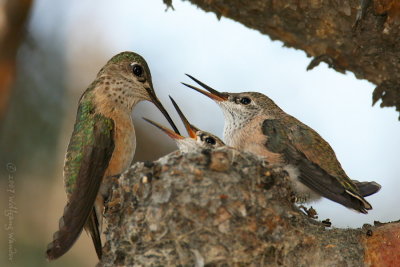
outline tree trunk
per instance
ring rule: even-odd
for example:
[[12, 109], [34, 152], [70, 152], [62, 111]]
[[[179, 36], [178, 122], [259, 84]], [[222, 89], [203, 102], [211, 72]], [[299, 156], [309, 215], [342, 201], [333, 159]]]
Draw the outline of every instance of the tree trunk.
[[32, 3], [32, 0], [5, 0], [0, 3], [0, 123], [3, 118], [6, 110], [11, 92], [11, 88], [15, 78], [15, 72], [17, 51], [25, 32], [25, 27], [26, 23]]
[[108, 223], [106, 234], [107, 241], [103, 250], [103, 257], [98, 266], [297, 266], [400, 266], [400, 223], [382, 224], [378, 226], [365, 226], [361, 229], [332, 229], [304, 214], [293, 202], [293, 196], [287, 174], [280, 166], [268, 164], [256, 156], [228, 148], [221, 148], [213, 151], [205, 150], [200, 153], [183, 154], [175, 152], [164, 157], [155, 162], [137, 163], [118, 179], [114, 181], [112, 196], [108, 204], [105, 216]]
[[314, 57], [307, 69], [311, 69], [321, 62], [325, 62], [331, 67], [340, 72], [352, 71], [358, 79], [365, 79], [377, 85], [373, 95], [373, 104], [382, 99], [381, 107], [389, 107], [393, 106], [400, 112], [400, 0], [337, 0], [333, 1], [311, 0], [254, 0], [250, 1], [236, 0], [189, 0], [194, 4], [206, 11], [214, 12], [218, 17], [224, 16], [232, 19], [269, 36], [272, 40], [280, 40], [287, 46], [305, 51], [308, 56]]

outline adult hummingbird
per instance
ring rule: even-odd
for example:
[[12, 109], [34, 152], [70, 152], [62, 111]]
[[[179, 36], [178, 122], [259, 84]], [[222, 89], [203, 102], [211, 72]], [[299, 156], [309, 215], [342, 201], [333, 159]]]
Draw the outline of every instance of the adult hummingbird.
[[104, 203], [109, 193], [109, 182], [110, 178], [121, 173], [128, 168], [132, 161], [135, 152], [136, 142], [135, 132], [131, 114], [134, 107], [141, 101], [146, 100], [152, 102], [164, 115], [175, 130], [179, 132], [172, 120], [158, 99], [154, 91], [149, 67], [143, 57], [133, 52], [123, 52], [112, 57], [99, 72], [95, 80], [86, 90], [80, 98], [73, 132], [67, 150], [64, 168], [64, 182], [68, 200], [59, 224], [59, 230], [53, 235], [53, 241], [49, 244], [46, 252], [48, 260], [56, 259], [68, 251], [79, 236], [83, 228], [90, 234], [97, 254], [100, 260], [102, 247], [101, 242], [101, 229]]
[[187, 153], [190, 152], [194, 152], [203, 149], [210, 149], [223, 146], [225, 145], [221, 139], [214, 135], [210, 133], [201, 130], [189, 122], [181, 110], [172, 97], [170, 98], [184, 125], [190, 137], [183, 137], [178, 133], [171, 130], [151, 120], [144, 118], [143, 119], [161, 130], [173, 139], [174, 139], [180, 151]]
[[330, 145], [315, 131], [311, 128], [285, 112], [267, 96], [257, 92], [229, 93], [221, 93], [189, 75], [187, 76], [208, 91], [183, 83], [183, 84], [207, 96], [215, 101], [223, 111], [225, 119], [224, 132], [224, 139], [227, 145], [265, 157], [267, 161], [271, 163], [284, 164], [287, 172], [292, 180], [298, 202], [306, 202], [317, 199], [322, 196], [362, 213], [366, 213], [373, 207], [362, 197], [373, 194], [380, 190], [381, 186], [374, 182], [363, 182], [353, 181], [347, 176]]

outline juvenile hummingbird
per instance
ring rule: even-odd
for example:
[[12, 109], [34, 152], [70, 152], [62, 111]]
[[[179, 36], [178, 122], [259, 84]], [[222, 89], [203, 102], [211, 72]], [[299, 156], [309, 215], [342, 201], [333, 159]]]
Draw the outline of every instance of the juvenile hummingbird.
[[49, 244], [46, 252], [48, 260], [56, 259], [68, 251], [79, 236], [83, 228], [90, 234], [97, 254], [100, 260], [102, 251], [101, 238], [101, 229], [104, 203], [109, 193], [109, 179], [127, 169], [131, 163], [135, 152], [136, 142], [135, 132], [131, 114], [136, 104], [144, 100], [152, 102], [165, 116], [176, 132], [179, 132], [172, 120], [158, 99], [154, 91], [149, 67], [143, 57], [133, 52], [123, 52], [112, 57], [99, 72], [95, 80], [86, 90], [80, 98], [73, 132], [67, 150], [64, 168], [64, 182], [68, 200], [59, 224], [59, 230], [53, 235], [53, 241]]
[[188, 76], [207, 91], [198, 88], [184, 83], [183, 84], [213, 99], [222, 109], [225, 117], [224, 134], [224, 139], [227, 145], [265, 157], [267, 161], [271, 163], [284, 164], [287, 172], [292, 180], [298, 202], [306, 202], [317, 199], [322, 196], [362, 213], [366, 213], [373, 207], [362, 197], [373, 194], [380, 190], [381, 186], [374, 182], [364, 182], [352, 181], [342, 168], [331, 146], [314, 130], [285, 112], [268, 97], [260, 93], [255, 92], [233, 93], [221, 93], [189, 75]]
[[221, 139], [214, 135], [210, 133], [201, 130], [196, 127], [189, 122], [181, 110], [172, 97], [170, 98], [184, 125], [190, 137], [184, 137], [177, 133], [151, 120], [144, 118], [143, 119], [161, 130], [173, 139], [174, 139], [180, 151], [187, 153], [190, 152], [194, 152], [203, 149], [210, 149], [223, 146], [225, 145]]

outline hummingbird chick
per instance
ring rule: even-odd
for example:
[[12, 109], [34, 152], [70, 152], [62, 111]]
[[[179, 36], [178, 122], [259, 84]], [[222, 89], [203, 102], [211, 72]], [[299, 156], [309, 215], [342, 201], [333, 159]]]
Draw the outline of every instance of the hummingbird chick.
[[79, 100], [76, 120], [73, 131], [67, 150], [64, 168], [64, 182], [68, 200], [59, 223], [59, 230], [53, 235], [53, 241], [49, 244], [46, 252], [48, 261], [57, 259], [69, 250], [80, 235], [83, 228], [90, 234], [99, 260], [102, 254], [101, 233], [104, 202], [108, 198], [109, 190], [109, 179], [124, 172], [132, 162], [136, 146], [136, 137], [131, 115], [133, 108], [141, 101], [146, 100], [152, 102], [165, 116], [175, 131], [179, 133], [177, 128], [157, 97], [154, 91], [149, 67], [143, 57], [133, 52], [123, 52], [112, 57], [98, 73], [96, 78], [83, 94]]
[[144, 118], [143, 119], [161, 130], [173, 139], [174, 139], [180, 151], [185, 153], [194, 152], [204, 149], [210, 149], [220, 147], [225, 145], [221, 139], [214, 135], [210, 133], [201, 130], [196, 127], [189, 122], [172, 97], [170, 97], [171, 100], [183, 123], [190, 137], [183, 137], [178, 133], [174, 132], [167, 128], [151, 120]]
[[308, 201], [316, 200], [322, 196], [362, 213], [366, 213], [373, 208], [363, 197], [379, 192], [381, 186], [374, 182], [363, 182], [353, 181], [347, 176], [330, 145], [314, 130], [285, 112], [267, 96], [257, 92], [229, 93], [221, 93], [191, 76], [186, 75], [208, 91], [203, 90], [191, 85], [183, 84], [207, 96], [216, 102], [222, 110], [225, 118], [224, 133], [224, 139], [227, 145], [245, 151], [251, 152], [265, 158], [271, 164], [283, 164], [291, 179], [298, 199]]

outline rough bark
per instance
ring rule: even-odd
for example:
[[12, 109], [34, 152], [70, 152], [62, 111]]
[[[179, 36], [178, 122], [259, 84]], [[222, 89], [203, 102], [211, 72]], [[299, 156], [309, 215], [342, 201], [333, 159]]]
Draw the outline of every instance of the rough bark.
[[103, 257], [98, 266], [341, 266], [398, 266], [400, 259], [400, 223], [384, 224], [377, 226], [366, 225], [361, 229], [332, 229], [304, 214], [293, 202], [293, 196], [287, 174], [280, 166], [271, 166], [255, 156], [227, 148], [207, 150], [198, 153], [183, 154], [176, 152], [168, 155], [155, 162], [137, 163], [118, 179], [114, 181], [112, 196], [107, 208], [106, 215], [108, 226], [106, 233], [107, 241], [103, 249]]
[[396, 0], [332, 0], [328, 1], [318, 0], [255, 0], [251, 1], [235, 0], [188, 0], [204, 10], [213, 12], [219, 17], [224, 16], [232, 19], [269, 36], [272, 40], [280, 40], [287, 46], [305, 51], [308, 56], [314, 57], [307, 69], [311, 69], [321, 62], [325, 62], [331, 67], [340, 72], [352, 71], [358, 79], [365, 79], [377, 85], [373, 95], [373, 104], [382, 99], [381, 107], [389, 107], [393, 106], [400, 112], [400, 1]]

